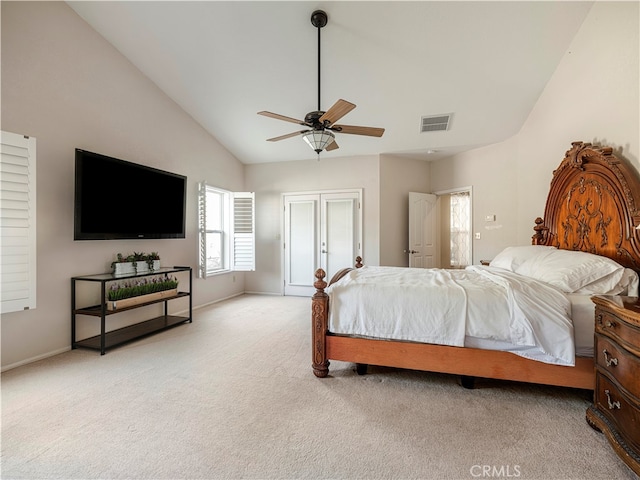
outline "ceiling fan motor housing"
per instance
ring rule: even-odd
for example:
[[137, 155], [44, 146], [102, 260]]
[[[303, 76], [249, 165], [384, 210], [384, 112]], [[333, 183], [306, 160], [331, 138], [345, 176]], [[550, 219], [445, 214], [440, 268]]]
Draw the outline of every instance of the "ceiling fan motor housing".
[[325, 112], [323, 111], [314, 111], [306, 114], [305, 119], [306, 124], [312, 127], [316, 130], [322, 129], [326, 126], [319, 121], [319, 120]]

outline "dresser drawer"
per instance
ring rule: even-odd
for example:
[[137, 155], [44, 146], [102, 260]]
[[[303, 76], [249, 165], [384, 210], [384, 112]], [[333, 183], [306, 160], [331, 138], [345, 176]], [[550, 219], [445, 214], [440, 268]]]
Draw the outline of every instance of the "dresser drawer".
[[609, 338], [597, 333], [595, 339], [595, 347], [596, 365], [601, 369], [608, 372], [621, 385], [634, 397], [640, 398], [640, 359], [619, 346]]
[[599, 372], [596, 375], [596, 386], [594, 394], [595, 400], [595, 404], [599, 411], [613, 423], [620, 434], [631, 447], [637, 451], [640, 447], [640, 408], [629, 401], [607, 377]]
[[595, 318], [595, 328], [596, 332], [614, 339], [637, 354], [640, 343], [640, 329], [623, 321], [608, 311], [597, 307]]

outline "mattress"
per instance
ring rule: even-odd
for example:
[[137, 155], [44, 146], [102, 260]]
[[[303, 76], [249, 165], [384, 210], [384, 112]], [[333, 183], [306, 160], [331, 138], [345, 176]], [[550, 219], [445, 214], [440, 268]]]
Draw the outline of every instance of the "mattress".
[[594, 357], [594, 342], [595, 320], [595, 305], [591, 300], [591, 295], [568, 294], [572, 307], [572, 318], [574, 325], [574, 337], [576, 352], [576, 356], [589, 357]]
[[330, 296], [329, 332], [373, 338], [413, 341], [436, 344], [506, 350], [521, 356], [551, 364], [573, 365], [575, 356], [573, 324], [571, 320], [571, 304], [568, 298], [557, 289], [538, 281], [500, 269], [485, 267], [468, 267], [464, 270], [410, 269], [395, 267], [366, 267], [354, 270], [327, 289]]

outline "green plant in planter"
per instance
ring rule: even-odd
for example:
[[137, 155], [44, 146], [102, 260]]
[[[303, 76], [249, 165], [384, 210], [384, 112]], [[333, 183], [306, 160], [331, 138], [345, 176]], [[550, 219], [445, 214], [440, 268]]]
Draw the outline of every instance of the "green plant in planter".
[[153, 270], [153, 265], [155, 260], [160, 260], [159, 254], [156, 252], [152, 252], [146, 256], [146, 261], [149, 268], [149, 270]]
[[178, 288], [179, 280], [175, 277], [170, 277], [167, 273], [163, 276], [155, 277], [145, 277], [138, 279], [132, 279], [120, 282], [115, 282], [110, 285], [108, 291], [108, 301], [116, 301], [138, 296], [174, 289]]
[[153, 270], [153, 265], [155, 260], [160, 260], [160, 256], [157, 252], [153, 252], [149, 254], [142, 252], [134, 252], [126, 256], [120, 253], [116, 255], [117, 260], [111, 263], [111, 268], [115, 270], [115, 263], [131, 263], [134, 268], [137, 272], [137, 263], [143, 261], [147, 263], [149, 270]]

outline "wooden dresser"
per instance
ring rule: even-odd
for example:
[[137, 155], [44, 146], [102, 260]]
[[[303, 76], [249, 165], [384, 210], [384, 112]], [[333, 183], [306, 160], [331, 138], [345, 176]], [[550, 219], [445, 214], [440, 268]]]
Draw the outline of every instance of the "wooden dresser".
[[640, 301], [639, 297], [595, 296], [591, 298], [596, 305], [595, 316], [595, 350], [596, 376], [593, 405], [588, 408], [586, 415], [587, 421], [593, 428], [604, 433], [615, 451], [620, 457], [636, 474], [640, 475]]

